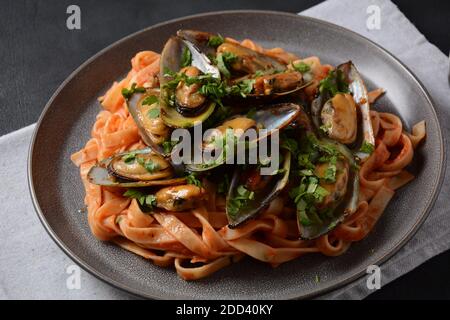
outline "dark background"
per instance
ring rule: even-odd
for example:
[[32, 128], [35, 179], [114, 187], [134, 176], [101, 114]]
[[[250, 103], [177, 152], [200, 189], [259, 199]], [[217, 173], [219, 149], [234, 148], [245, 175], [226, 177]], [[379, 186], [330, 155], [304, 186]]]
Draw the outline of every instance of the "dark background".
[[[45, 0], [8, 0], [1, 3], [0, 15], [0, 135], [13, 131], [36, 121], [45, 104], [51, 95], [65, 78], [84, 61], [104, 47], [129, 34], [156, 23], [174, 18], [202, 12], [232, 9], [253, 9], [286, 11], [296, 13], [321, 2], [321, 0], [191, 0], [178, 1], [168, 0], [152, 1], [137, 0], [133, 1]], [[368, 299], [450, 299], [450, 250], [430, 260], [418, 268], [372, 294]], [[449, 35], [450, 7], [450, 0], [439, 0], [415, 1], [407, 0], [392, 0], [399, 8], [433, 44], [437, 45], [447, 55], [450, 49]], [[81, 7], [81, 30], [67, 30], [66, 25], [66, 9], [71, 3]]]

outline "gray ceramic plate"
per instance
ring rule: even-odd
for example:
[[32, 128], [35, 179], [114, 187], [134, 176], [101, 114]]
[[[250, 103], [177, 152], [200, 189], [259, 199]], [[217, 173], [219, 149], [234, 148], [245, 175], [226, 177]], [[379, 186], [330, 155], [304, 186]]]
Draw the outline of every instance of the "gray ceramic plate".
[[[48, 103], [38, 123], [30, 151], [29, 162], [29, 183], [35, 206], [41, 220], [51, 237], [70, 257], [84, 268], [106, 282], [140, 296], [152, 298], [233, 299], [278, 299], [310, 297], [341, 286], [363, 275], [368, 265], [382, 263], [404, 245], [425, 219], [437, 194], [442, 176], [444, 151], [440, 127], [430, 98], [418, 80], [393, 56], [367, 39], [337, 26], [314, 19], [289, 14], [272, 12], [239, 11], [204, 14], [175, 20], [154, 26], [125, 38], [95, 55], [74, 72], [60, 87]], [[96, 99], [117, 79], [124, 75], [130, 67], [130, 58], [140, 50], [161, 50], [164, 42], [180, 28], [208, 30], [239, 39], [250, 38], [267, 47], [282, 47], [301, 56], [317, 55], [326, 63], [336, 64], [352, 59], [371, 87], [384, 87], [388, 92], [379, 102], [377, 108], [399, 114], [407, 127], [423, 119], [427, 122], [427, 141], [417, 153], [412, 170], [418, 178], [398, 192], [372, 233], [364, 240], [353, 245], [345, 255], [335, 258], [329, 258], [319, 255], [306, 256], [275, 268], [248, 258], [241, 262], [218, 272], [210, 278], [195, 282], [186, 282], [180, 279], [173, 269], [160, 268], [137, 256], [110, 244], [97, 241], [89, 231], [86, 214], [77, 212], [83, 205], [84, 193], [78, 170], [70, 161], [70, 154], [80, 149], [88, 139], [99, 105]], [[316, 284], [315, 275], [320, 276], [321, 281]]]

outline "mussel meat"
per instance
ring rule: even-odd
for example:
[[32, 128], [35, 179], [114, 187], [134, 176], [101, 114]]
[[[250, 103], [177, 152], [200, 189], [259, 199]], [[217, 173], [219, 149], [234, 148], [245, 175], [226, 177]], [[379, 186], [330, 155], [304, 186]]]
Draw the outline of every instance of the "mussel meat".
[[160, 155], [154, 152], [150, 148], [121, 153], [115, 155], [100, 162], [91, 168], [87, 176], [90, 183], [105, 186], [130, 187], [170, 186], [185, 183], [186, 179], [174, 177], [174, 170], [169, 161]]
[[156, 200], [156, 205], [158, 208], [162, 208], [169, 211], [183, 211], [194, 208], [198, 203], [200, 201], [205, 199], [207, 194], [205, 190], [201, 187], [200, 187], [191, 184], [187, 185], [181, 185], [166, 187], [161, 189], [155, 194]]
[[216, 49], [218, 54], [228, 53], [233, 54], [236, 58], [231, 64], [231, 69], [236, 73], [241, 75], [250, 74], [254, 74], [258, 71], [262, 71], [281, 72], [288, 68], [284, 64], [273, 58], [245, 47], [236, 43], [225, 42]]
[[339, 93], [327, 101], [324, 105], [321, 112], [322, 130], [332, 139], [344, 144], [351, 144], [355, 142], [357, 134], [357, 114], [356, 105], [351, 95], [346, 93]]
[[140, 135], [146, 145], [148, 145], [154, 151], [162, 155], [166, 154], [161, 146], [163, 142], [168, 140], [170, 132], [169, 128], [160, 117], [160, 112], [159, 99], [160, 91], [155, 89], [150, 89], [145, 93], [134, 93], [132, 97], [127, 100], [128, 109], [134, 120], [139, 130]]

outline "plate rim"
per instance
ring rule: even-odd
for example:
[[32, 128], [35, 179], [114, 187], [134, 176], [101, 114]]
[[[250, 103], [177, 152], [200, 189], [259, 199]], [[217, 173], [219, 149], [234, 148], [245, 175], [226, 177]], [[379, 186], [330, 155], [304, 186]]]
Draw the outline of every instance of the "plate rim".
[[[431, 112], [437, 123], [437, 131], [440, 148], [438, 176], [434, 183], [432, 194], [419, 218], [401, 240], [387, 253], [378, 259], [374, 263], [381, 266], [402, 248], [416, 233], [428, 217], [435, 203], [445, 176], [446, 147], [440, 121], [436, 111], [435, 103], [425, 86], [409, 68], [388, 50], [364, 36], [354, 31], [327, 21], [316, 18], [293, 13], [269, 10], [223, 10], [195, 14], [176, 18], [160, 22], [132, 33], [116, 41], [102, 49], [86, 60], [69, 75], [59, 86], [49, 99], [39, 117], [32, 135], [28, 151], [27, 164], [27, 175], [28, 187], [34, 208], [41, 223], [50, 237], [70, 259], [95, 277], [112, 286], [138, 298], [161, 299], [175, 299], [166, 294], [155, 295], [147, 293], [117, 281], [104, 274], [76, 255], [58, 236], [47, 221], [38, 201], [35, 190], [33, 178], [33, 153], [37, 137], [42, 123], [47, 113], [57, 96], [75, 76], [103, 54], [124, 42], [138, 35], [166, 25], [192, 19], [216, 15], [239, 14], [275, 15], [307, 20], [315, 23], [324, 24], [333, 29], [343, 32], [367, 42], [397, 64], [416, 84], [431, 107]], [[305, 299], [319, 296], [340, 288], [360, 278], [366, 273], [363, 269], [340, 281], [333, 282], [327, 287], [303, 295], [298, 293], [286, 295], [279, 299]]]

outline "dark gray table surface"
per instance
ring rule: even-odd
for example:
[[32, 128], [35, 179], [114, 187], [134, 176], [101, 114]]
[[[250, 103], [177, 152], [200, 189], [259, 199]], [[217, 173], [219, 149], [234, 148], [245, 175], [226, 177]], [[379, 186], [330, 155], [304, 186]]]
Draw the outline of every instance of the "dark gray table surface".
[[[0, 13], [0, 135], [13, 131], [36, 121], [46, 102], [62, 81], [85, 60], [106, 46], [131, 33], [156, 23], [174, 18], [202, 12], [232, 9], [256, 9], [298, 12], [322, 1], [318, 0], [277, 1], [271, 0], [199, 0], [181, 1], [163, 0], [159, 1], [143, 0], [126, 1], [52, 0], [7, 0], [2, 2]], [[450, 299], [450, 294], [450, 252], [445, 252], [372, 294], [368, 299]], [[401, 10], [431, 42], [438, 46], [444, 53], [448, 53], [450, 49], [449, 35], [450, 1], [444, 0], [413, 1], [409, 0], [393, 0]], [[66, 8], [72, 4], [80, 5], [82, 16], [82, 29], [70, 31], [66, 27]]]

